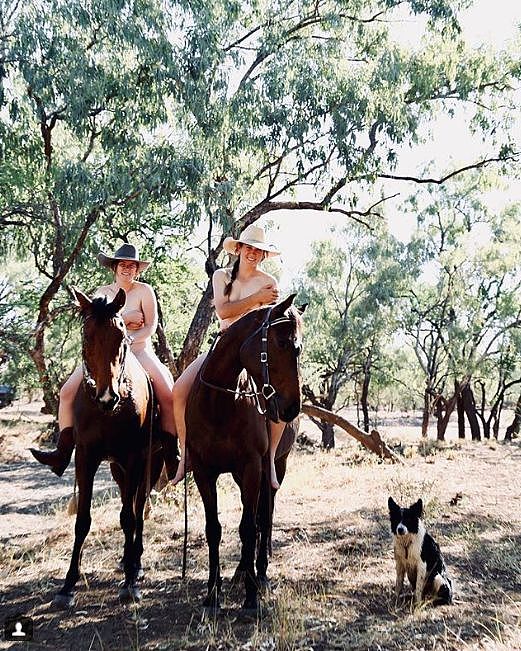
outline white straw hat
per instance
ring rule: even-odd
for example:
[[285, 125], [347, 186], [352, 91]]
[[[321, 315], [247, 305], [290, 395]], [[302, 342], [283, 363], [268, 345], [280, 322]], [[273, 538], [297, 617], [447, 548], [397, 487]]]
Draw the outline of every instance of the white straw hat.
[[237, 246], [240, 244], [246, 244], [266, 252], [268, 257], [273, 257], [281, 254], [280, 252], [274, 244], [266, 242], [266, 237], [264, 229], [261, 227], [251, 224], [244, 229], [237, 240], [231, 237], [224, 238], [223, 246], [224, 250], [231, 255], [237, 255]]

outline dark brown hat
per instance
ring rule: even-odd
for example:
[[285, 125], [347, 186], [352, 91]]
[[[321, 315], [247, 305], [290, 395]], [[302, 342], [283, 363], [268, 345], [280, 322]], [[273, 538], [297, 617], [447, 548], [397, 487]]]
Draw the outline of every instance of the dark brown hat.
[[102, 252], [99, 253], [97, 257], [101, 265], [108, 268], [112, 268], [114, 262], [125, 261], [130, 261], [138, 263], [138, 272], [142, 272], [148, 268], [151, 263], [150, 261], [144, 261], [139, 259], [139, 253], [137, 248], [133, 245], [125, 243], [111, 256], [107, 255]]

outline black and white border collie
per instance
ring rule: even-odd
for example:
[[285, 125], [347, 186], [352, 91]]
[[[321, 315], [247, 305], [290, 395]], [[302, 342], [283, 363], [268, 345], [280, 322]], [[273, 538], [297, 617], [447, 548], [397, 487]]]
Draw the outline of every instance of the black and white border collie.
[[408, 508], [401, 508], [390, 496], [388, 502], [394, 545], [394, 555], [396, 563], [396, 597], [398, 598], [403, 588], [404, 578], [406, 573], [414, 592], [414, 602], [417, 604], [426, 599], [435, 605], [452, 604], [452, 583], [447, 574], [446, 567], [439, 546], [435, 541], [426, 531], [421, 518], [423, 510], [423, 504], [421, 499]]

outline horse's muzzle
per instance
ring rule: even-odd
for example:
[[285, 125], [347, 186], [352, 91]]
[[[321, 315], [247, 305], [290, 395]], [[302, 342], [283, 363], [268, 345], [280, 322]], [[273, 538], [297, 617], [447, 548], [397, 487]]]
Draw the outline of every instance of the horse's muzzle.
[[298, 415], [300, 411], [301, 406], [299, 401], [293, 403], [285, 409], [281, 409], [279, 403], [279, 417], [282, 421], [286, 422], [290, 422], [294, 420]]
[[114, 410], [120, 401], [120, 396], [116, 393], [109, 389], [106, 389], [103, 393], [96, 396], [96, 401], [101, 410], [105, 412], [110, 412]]

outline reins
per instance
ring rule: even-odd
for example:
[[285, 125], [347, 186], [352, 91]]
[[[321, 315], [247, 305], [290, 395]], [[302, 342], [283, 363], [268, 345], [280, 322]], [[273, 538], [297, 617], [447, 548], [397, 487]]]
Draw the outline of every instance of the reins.
[[276, 396], [276, 389], [270, 384], [268, 350], [268, 332], [269, 328], [280, 323], [291, 322], [288, 316], [280, 317], [271, 322], [269, 320], [273, 308], [270, 307], [262, 323], [253, 333], [248, 336], [242, 344], [239, 351], [239, 355], [248, 342], [260, 333], [261, 339], [260, 361], [263, 385], [260, 391], [256, 390], [247, 390], [236, 388], [225, 387], [211, 383], [204, 379], [203, 374], [209, 360], [211, 354], [215, 349], [220, 333], [215, 337], [207, 356], [203, 363], [199, 376], [199, 380], [203, 385], [218, 391], [232, 394], [238, 397], [255, 397], [257, 400], [257, 407], [260, 413], [265, 415], [267, 410], [261, 408], [258, 399], [261, 395], [267, 403], [267, 402]]
[[152, 444], [153, 437], [154, 415], [154, 392], [151, 380], [147, 372], [145, 372], [149, 394], [150, 417], [149, 418], [149, 431], [148, 452], [147, 459], [146, 482], [146, 492], [145, 501], [151, 505], [150, 499], [151, 485]]

